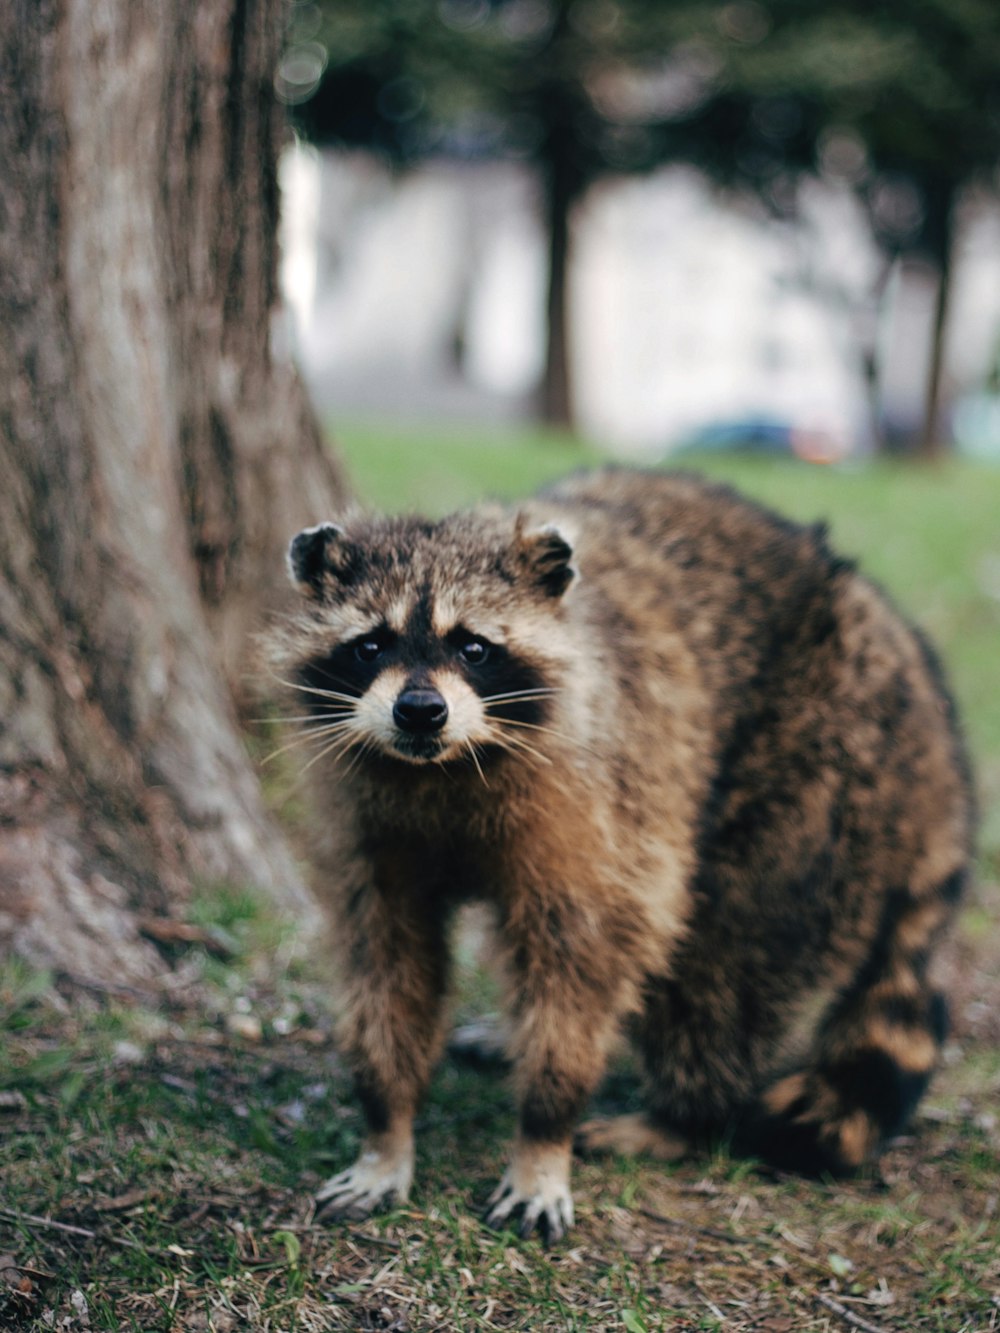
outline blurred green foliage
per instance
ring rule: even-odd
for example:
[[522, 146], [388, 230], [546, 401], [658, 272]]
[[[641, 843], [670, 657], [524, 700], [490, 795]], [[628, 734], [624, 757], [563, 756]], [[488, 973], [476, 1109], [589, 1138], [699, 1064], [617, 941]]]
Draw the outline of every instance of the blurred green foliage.
[[888, 256], [917, 252], [940, 273], [921, 443], [929, 453], [937, 446], [942, 347], [956, 206], [960, 191], [973, 180], [995, 181], [1000, 154], [1000, 5], [994, 0], [692, 0], [313, 0], [293, 4], [278, 85], [301, 132], [317, 141], [373, 148], [401, 164], [427, 156], [512, 157], [530, 163], [540, 180], [549, 243], [548, 352], [542, 403], [546, 420], [568, 425], [572, 414], [567, 356], [566, 272], [571, 241], [568, 218], [575, 200], [602, 174], [646, 172], [665, 163], [691, 163], [720, 185], [752, 193], [778, 216], [794, 214], [801, 177], [808, 172], [848, 184], [865, 205], [873, 233]]
[[326, 65], [303, 63], [305, 83], [286, 87], [300, 125], [320, 140], [375, 146], [403, 161], [435, 152], [522, 156], [554, 169], [553, 153], [567, 159], [559, 168], [580, 188], [604, 171], [643, 171], [665, 161], [694, 162], [717, 179], [750, 187], [779, 210], [790, 204], [789, 182], [799, 170], [814, 169], [848, 178], [868, 200], [879, 236], [890, 247], [935, 239], [923, 233], [933, 224], [934, 195], [979, 174], [992, 175], [1000, 158], [1000, 6], [990, 0], [731, 0], [326, 0], [292, 6], [288, 50], [309, 46], [322, 53]]

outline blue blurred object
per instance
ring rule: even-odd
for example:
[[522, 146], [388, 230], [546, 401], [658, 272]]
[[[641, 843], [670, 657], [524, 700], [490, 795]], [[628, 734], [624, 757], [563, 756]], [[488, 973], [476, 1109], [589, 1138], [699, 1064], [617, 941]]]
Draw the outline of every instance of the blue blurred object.
[[764, 455], [790, 455], [812, 463], [829, 464], [841, 462], [862, 452], [850, 440], [819, 429], [804, 428], [776, 418], [761, 415], [707, 423], [684, 437], [675, 449], [670, 450], [670, 456], [702, 452], [740, 452]]

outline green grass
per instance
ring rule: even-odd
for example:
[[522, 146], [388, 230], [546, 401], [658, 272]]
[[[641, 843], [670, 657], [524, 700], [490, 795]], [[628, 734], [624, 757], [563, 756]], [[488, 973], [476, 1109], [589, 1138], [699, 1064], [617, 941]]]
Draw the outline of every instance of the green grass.
[[602, 462], [599, 452], [566, 435], [537, 428], [430, 428], [405, 428], [397, 424], [356, 421], [334, 425], [333, 434], [346, 462], [349, 475], [361, 501], [382, 509], [423, 512], [438, 515], [485, 498], [509, 498], [523, 495], [573, 469]]
[[[476, 1215], [499, 1171], [514, 1118], [502, 1076], [444, 1063], [419, 1123], [418, 1187], [411, 1205], [367, 1222], [327, 1228], [314, 1225], [307, 1196], [317, 1181], [356, 1152], [361, 1122], [330, 1043], [319, 977], [298, 984], [292, 1023], [282, 1032], [275, 1019], [288, 1011], [286, 982], [269, 983], [254, 951], [229, 960], [239, 988], [213, 977], [212, 960], [195, 949], [184, 960], [192, 989], [190, 1003], [161, 1012], [44, 986], [19, 967], [0, 981], [0, 997], [21, 1018], [0, 1062], [0, 1090], [19, 1092], [21, 1103], [6, 1111], [0, 1155], [0, 1250], [14, 1257], [25, 1291], [0, 1288], [0, 1328], [43, 1329], [45, 1309], [69, 1320], [81, 1292], [94, 1329], [636, 1329], [823, 1329], [832, 1327], [819, 1297], [833, 1297], [887, 1330], [986, 1330], [1000, 1282], [1000, 1256], [992, 1227], [1000, 1147], [976, 1119], [995, 1104], [999, 1071], [988, 1050], [974, 1047], [961, 1065], [960, 1096], [949, 1099], [947, 1073], [931, 1102], [944, 1118], [918, 1121], [914, 1139], [886, 1153], [879, 1178], [834, 1186], [764, 1176], [722, 1154], [668, 1169], [626, 1160], [577, 1167], [578, 1226], [570, 1244], [552, 1253], [483, 1228]], [[227, 1029], [228, 1008], [240, 999], [262, 1018], [260, 1040], [240, 1040]], [[260, 908], [243, 938], [265, 942], [275, 929]], [[66, 1056], [40, 1066], [39, 1052]]]
[[[667, 1169], [624, 1159], [576, 1168], [577, 1228], [568, 1244], [552, 1252], [483, 1228], [477, 1214], [499, 1173], [515, 1118], [504, 1077], [444, 1062], [419, 1121], [418, 1184], [410, 1205], [370, 1221], [327, 1228], [314, 1224], [309, 1196], [318, 1181], [350, 1159], [360, 1139], [360, 1118], [332, 1044], [323, 963], [249, 894], [216, 888], [198, 895], [189, 919], [204, 931], [204, 945], [177, 945], [170, 958], [185, 980], [156, 1007], [127, 992], [86, 992], [8, 959], [0, 975], [0, 1246], [0, 1329], [207, 1330], [457, 1329], [798, 1331], [851, 1329], [846, 1312], [888, 1332], [974, 1333], [1000, 1327], [1000, 1247], [997, 1236], [1000, 970], [1000, 704], [1000, 473], [963, 465], [920, 470], [883, 464], [841, 472], [786, 462], [712, 459], [708, 470], [796, 517], [830, 520], [837, 547], [858, 558], [933, 635], [948, 663], [967, 722], [986, 812], [982, 882], [961, 923], [952, 963], [956, 1030], [946, 1063], [909, 1138], [887, 1151], [877, 1176], [835, 1186], [769, 1176], [722, 1154]], [[515, 496], [597, 457], [563, 438], [528, 432], [414, 432], [347, 422], [337, 432], [361, 496], [379, 506], [441, 512], [488, 495]], [[460, 961], [456, 1017], [467, 1019], [496, 1003], [492, 986], [465, 950]], [[612, 1071], [597, 1105], [629, 1107], [636, 1073], [626, 1059]]]

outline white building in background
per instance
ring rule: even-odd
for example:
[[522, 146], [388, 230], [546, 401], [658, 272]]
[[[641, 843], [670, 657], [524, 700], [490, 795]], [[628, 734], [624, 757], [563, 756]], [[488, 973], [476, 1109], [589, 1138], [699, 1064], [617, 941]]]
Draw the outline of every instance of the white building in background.
[[[627, 453], [661, 453], [702, 426], [754, 420], [780, 423], [835, 441], [868, 441], [871, 417], [864, 361], [877, 354], [883, 368], [884, 406], [900, 420], [920, 412], [931, 304], [919, 274], [895, 274], [878, 324], [872, 296], [888, 276], [850, 194], [816, 184], [803, 189], [800, 222], [779, 225], [747, 207], [724, 207], [695, 173], [678, 167], [644, 178], [607, 180], [595, 186], [576, 213], [570, 290], [573, 376], [578, 421], [586, 433]], [[544, 357], [545, 244], [529, 172], [508, 164], [433, 163], [397, 177], [368, 156], [293, 150], [283, 162], [285, 287], [295, 316], [300, 361], [320, 404], [343, 413], [365, 411], [440, 417], [528, 416]], [[965, 234], [967, 256], [956, 277], [949, 368], [958, 383], [981, 383], [996, 352], [1000, 322], [1000, 252], [997, 213], [982, 208]], [[994, 282], [981, 280], [992, 262]]]
[[[863, 438], [868, 433], [868, 408], [861, 348], [852, 328], [854, 315], [874, 281], [876, 258], [865, 244], [865, 232], [841, 198], [831, 195], [829, 211], [807, 208], [803, 225], [793, 228], [719, 206], [696, 174], [678, 169], [647, 179], [603, 184], [595, 189], [580, 220], [573, 298], [578, 320], [576, 363], [580, 417], [600, 435], [637, 450], [658, 448], [709, 423], [757, 420], [781, 421], [838, 439]], [[838, 273], [826, 261], [836, 248], [851, 259]]]

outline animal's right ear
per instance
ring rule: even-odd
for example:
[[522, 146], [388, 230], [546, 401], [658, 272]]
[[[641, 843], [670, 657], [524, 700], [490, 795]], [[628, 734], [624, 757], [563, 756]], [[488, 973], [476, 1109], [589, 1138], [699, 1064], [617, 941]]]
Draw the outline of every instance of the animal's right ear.
[[577, 569], [572, 565], [573, 548], [568, 538], [556, 524], [549, 523], [535, 530], [526, 530], [524, 515], [518, 515], [515, 526], [515, 551], [519, 567], [526, 573], [532, 584], [551, 597], [561, 597], [577, 575]]
[[334, 582], [349, 582], [356, 557], [356, 549], [346, 536], [343, 529], [330, 521], [303, 530], [293, 538], [288, 549], [287, 560], [290, 577], [297, 586], [314, 596], [320, 596], [327, 576]]

